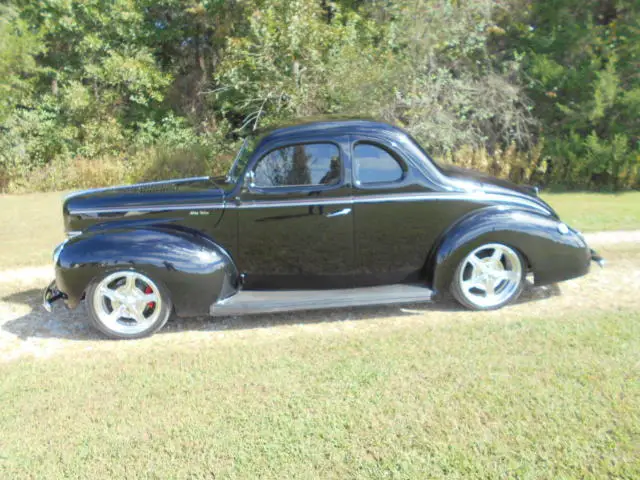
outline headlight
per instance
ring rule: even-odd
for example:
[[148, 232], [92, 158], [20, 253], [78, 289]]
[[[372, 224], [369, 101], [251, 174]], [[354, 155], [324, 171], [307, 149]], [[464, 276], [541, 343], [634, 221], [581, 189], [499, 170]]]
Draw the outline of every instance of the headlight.
[[563, 235], [565, 235], [569, 233], [570, 231], [569, 227], [565, 224], [563, 223], [559, 223], [557, 226], [558, 232]]

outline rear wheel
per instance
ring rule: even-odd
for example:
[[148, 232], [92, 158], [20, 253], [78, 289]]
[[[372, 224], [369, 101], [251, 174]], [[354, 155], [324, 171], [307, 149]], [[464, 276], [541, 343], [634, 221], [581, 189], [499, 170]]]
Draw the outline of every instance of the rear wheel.
[[118, 271], [107, 275], [93, 282], [88, 289], [86, 296], [91, 323], [98, 329], [109, 337], [117, 339], [128, 339], [145, 337], [152, 334], [161, 328], [168, 320], [172, 311], [172, 303], [166, 288], [140, 272], [132, 271]]
[[469, 309], [478, 310], [486, 310], [497, 309], [517, 299], [523, 289], [526, 270], [525, 263], [521, 254], [514, 249], [506, 245], [498, 243], [489, 243], [476, 248], [467, 254], [457, 267], [451, 286], [451, 292], [458, 302]]

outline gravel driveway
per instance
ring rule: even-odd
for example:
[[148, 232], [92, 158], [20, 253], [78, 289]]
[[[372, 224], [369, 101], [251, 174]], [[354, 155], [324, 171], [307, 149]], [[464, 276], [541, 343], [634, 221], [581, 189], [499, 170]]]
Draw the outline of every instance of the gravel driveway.
[[[640, 292], [640, 250], [630, 259], [614, 256], [602, 270], [594, 266], [590, 275], [550, 287], [529, 287], [517, 304], [499, 311], [470, 313], [447, 301], [401, 307], [350, 308], [321, 311], [220, 318], [197, 318], [173, 320], [158, 334], [151, 338], [124, 342], [107, 341], [87, 325], [84, 305], [72, 312], [57, 304], [52, 315], [40, 307], [42, 290], [53, 276], [52, 267], [30, 267], [4, 271], [0, 275], [0, 361], [8, 361], [26, 356], [45, 357], [62, 352], [79, 352], [85, 350], [106, 350], [135, 348], [162, 343], [230, 341], [241, 340], [249, 337], [256, 341], [267, 341], [300, 334], [344, 334], [370, 328], [401, 328], [409, 322], [475, 321], [488, 318], [506, 322], [533, 316], [561, 316], [563, 310], [576, 309], [603, 310], [636, 305], [636, 298]], [[596, 248], [626, 243], [640, 246], [640, 231], [611, 231], [585, 235], [589, 244]]]

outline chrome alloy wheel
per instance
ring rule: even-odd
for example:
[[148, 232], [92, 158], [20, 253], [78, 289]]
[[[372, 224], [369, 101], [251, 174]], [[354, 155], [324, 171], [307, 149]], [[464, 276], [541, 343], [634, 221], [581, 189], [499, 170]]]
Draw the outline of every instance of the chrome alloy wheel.
[[95, 315], [105, 328], [117, 334], [126, 336], [138, 334], [148, 329], [157, 322], [158, 318], [162, 311], [162, 298], [158, 286], [148, 277], [138, 272], [130, 271], [114, 272], [102, 279], [93, 291], [93, 307]]
[[523, 279], [523, 267], [521, 258], [516, 251], [506, 245], [495, 243], [484, 245], [475, 249], [464, 258], [458, 271], [458, 287], [465, 301], [475, 308], [486, 309], [494, 308], [506, 303], [520, 292]]

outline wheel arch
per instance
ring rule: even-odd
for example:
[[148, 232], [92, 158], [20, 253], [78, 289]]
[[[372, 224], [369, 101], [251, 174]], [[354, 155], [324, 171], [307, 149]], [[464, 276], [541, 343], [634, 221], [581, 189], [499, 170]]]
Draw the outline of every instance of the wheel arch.
[[238, 271], [233, 260], [226, 250], [210, 238], [196, 231], [169, 225], [165, 226], [148, 226], [90, 231], [69, 240], [61, 251], [56, 264], [56, 279], [59, 289], [67, 295], [67, 304], [72, 308], [78, 305], [91, 281], [107, 273], [119, 270], [136, 270], [165, 285], [170, 293], [175, 310], [178, 315], [192, 315], [207, 314], [212, 303], [232, 295], [237, 291], [239, 278]]
[[432, 289], [436, 292], [443, 292], [448, 289], [456, 268], [466, 253], [485, 243], [501, 243], [517, 250], [525, 260], [527, 269], [535, 274], [535, 284], [546, 284], [571, 278], [587, 273], [589, 264], [588, 249], [584, 241], [573, 229], [566, 233], [561, 233], [558, 219], [525, 209], [500, 206], [493, 206], [473, 211], [457, 221], [444, 232], [429, 253], [425, 268], [425, 278]]

